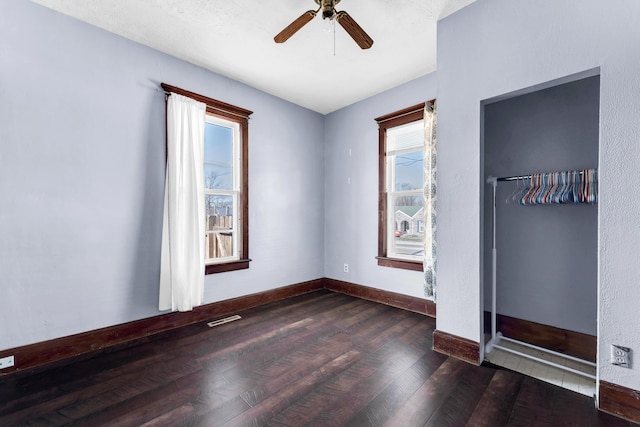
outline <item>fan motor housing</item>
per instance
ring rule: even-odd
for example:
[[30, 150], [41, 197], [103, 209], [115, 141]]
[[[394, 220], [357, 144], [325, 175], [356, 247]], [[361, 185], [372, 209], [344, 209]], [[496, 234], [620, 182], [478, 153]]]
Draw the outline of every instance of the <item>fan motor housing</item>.
[[340, 0], [315, 0], [320, 7], [322, 12], [323, 19], [333, 19], [336, 14], [335, 8], [336, 4], [338, 4]]

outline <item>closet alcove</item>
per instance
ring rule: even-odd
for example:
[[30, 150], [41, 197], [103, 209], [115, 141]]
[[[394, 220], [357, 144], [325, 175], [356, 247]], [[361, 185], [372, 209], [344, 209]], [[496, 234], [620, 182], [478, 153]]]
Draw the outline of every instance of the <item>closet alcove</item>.
[[[511, 197], [523, 181], [507, 181], [496, 185], [495, 230], [496, 262], [496, 328], [505, 336], [568, 356], [563, 362], [554, 354], [541, 356], [558, 364], [574, 367], [573, 357], [595, 363], [597, 324], [597, 204], [549, 204], [522, 206]], [[493, 212], [492, 186], [486, 183], [488, 177], [508, 177], [529, 175], [533, 173], [596, 169], [598, 165], [600, 78], [594, 71], [540, 86], [538, 90], [526, 90], [484, 101], [482, 105], [483, 154], [483, 276], [484, 328], [488, 343], [491, 337]], [[570, 374], [558, 374], [552, 365], [547, 372], [553, 372], [556, 378], [549, 381], [564, 387], [563, 375], [570, 379]], [[581, 383], [572, 376], [566, 387], [578, 392]], [[484, 357], [491, 362], [489, 351], [496, 352], [490, 344]], [[523, 348], [525, 353], [536, 353], [531, 349]], [[511, 365], [516, 364], [508, 353]], [[528, 364], [524, 370], [533, 370]]]

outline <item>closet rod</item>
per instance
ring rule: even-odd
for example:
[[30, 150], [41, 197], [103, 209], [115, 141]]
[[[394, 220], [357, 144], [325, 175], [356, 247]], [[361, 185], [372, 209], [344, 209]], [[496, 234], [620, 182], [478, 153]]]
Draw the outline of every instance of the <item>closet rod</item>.
[[[540, 348], [528, 343], [505, 337], [497, 329], [497, 259], [496, 234], [496, 205], [497, 182], [527, 178], [526, 176], [514, 177], [506, 177], [498, 178], [489, 176], [486, 182], [492, 185], [492, 288], [491, 315], [491, 339], [485, 344], [484, 353], [485, 355], [497, 348], [507, 352], [517, 354], [526, 358], [540, 362], [587, 378], [594, 379], [594, 375], [584, 372], [533, 356], [523, 352], [500, 345], [501, 340], [508, 341], [531, 348], [538, 349]], [[593, 363], [580, 360], [574, 357], [555, 352], [550, 353], [574, 361], [578, 361], [593, 367]]]
[[[519, 180], [531, 179], [531, 175], [523, 175], [525, 176], [520, 176], [500, 177], [489, 177], [487, 180], [488, 184], [489, 183], [493, 182], [491, 180], [495, 179], [496, 181], [501, 182]], [[579, 174], [584, 176], [584, 171], [580, 170]]]

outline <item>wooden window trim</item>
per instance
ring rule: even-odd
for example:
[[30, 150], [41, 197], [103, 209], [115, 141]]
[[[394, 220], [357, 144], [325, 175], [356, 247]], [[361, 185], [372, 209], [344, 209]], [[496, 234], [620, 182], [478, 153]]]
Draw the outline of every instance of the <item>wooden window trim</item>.
[[[427, 103], [422, 103], [382, 116], [375, 118], [379, 129], [379, 191], [378, 214], [378, 256], [376, 257], [378, 265], [381, 266], [419, 271], [423, 270], [423, 262], [393, 258], [387, 257], [387, 216], [388, 210], [387, 203], [386, 180], [386, 133], [388, 129], [420, 120], [424, 119], [424, 109]], [[428, 102], [434, 103], [435, 99]]]
[[242, 182], [240, 186], [241, 190], [240, 201], [241, 223], [242, 233], [241, 240], [242, 244], [239, 253], [239, 260], [232, 261], [214, 264], [209, 264], [205, 266], [205, 274], [210, 274], [240, 270], [249, 268], [249, 223], [248, 218], [249, 214], [248, 183], [249, 179], [248, 170], [248, 149], [249, 145], [248, 132], [248, 125], [249, 117], [253, 112], [236, 106], [167, 84], [163, 83], [160, 85], [166, 92], [170, 92], [185, 96], [206, 104], [206, 113], [210, 115], [222, 118], [239, 124], [241, 141], [240, 160], [242, 170], [241, 177]]
[[423, 271], [423, 262], [419, 261], [415, 261], [393, 258], [381, 256], [376, 257], [379, 266], [398, 268], [416, 271]]

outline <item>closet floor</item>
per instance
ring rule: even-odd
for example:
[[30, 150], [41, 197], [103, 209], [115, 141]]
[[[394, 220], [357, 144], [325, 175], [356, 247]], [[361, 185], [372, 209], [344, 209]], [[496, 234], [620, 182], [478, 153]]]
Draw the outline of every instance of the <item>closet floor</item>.
[[[500, 349], [495, 349], [486, 355], [486, 360], [495, 365], [501, 366], [581, 394], [592, 397], [596, 394], [596, 385], [594, 380], [541, 363], [518, 355], [512, 354]], [[592, 375], [596, 375], [596, 368], [576, 362], [551, 354], [514, 343], [502, 340], [500, 345], [546, 360], [584, 372]]]

